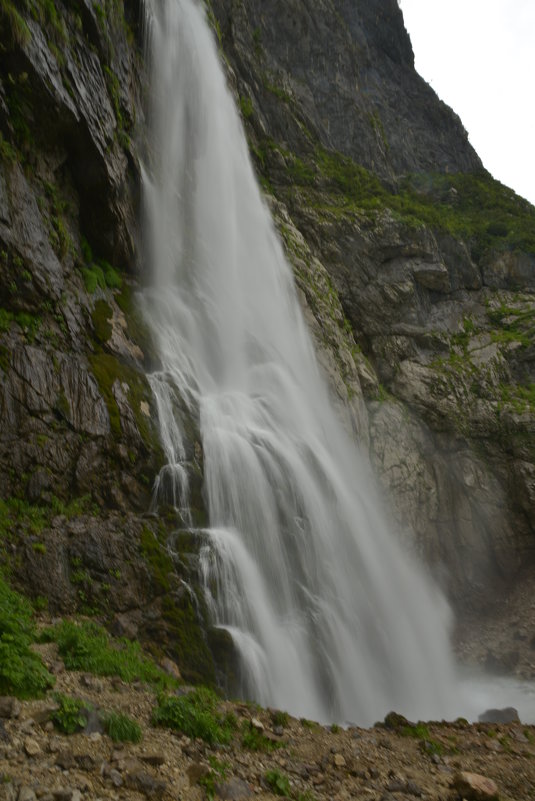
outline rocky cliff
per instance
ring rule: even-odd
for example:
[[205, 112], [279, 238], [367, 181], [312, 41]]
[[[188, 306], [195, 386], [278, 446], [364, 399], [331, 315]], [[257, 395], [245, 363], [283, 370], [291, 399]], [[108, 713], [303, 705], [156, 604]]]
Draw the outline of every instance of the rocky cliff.
[[30, 0], [19, 4], [6, 0], [0, 7], [0, 373], [0, 544], [2, 561], [12, 580], [53, 613], [79, 612], [102, 617], [120, 633], [137, 636], [174, 655], [190, 678], [214, 681], [214, 666], [206, 640], [199, 630], [199, 605], [183, 582], [184, 570], [175, 569], [178, 558], [167, 542], [176, 524], [173, 516], [148, 517], [154, 480], [162, 461], [154, 405], [145, 374], [151, 362], [150, 342], [136, 306], [135, 294], [140, 285], [139, 235], [140, 151], [143, 142], [144, 72], [139, 4], [108, 0], [53, 3]]
[[[535, 516], [535, 369], [534, 365], [535, 211], [485, 172], [458, 119], [414, 71], [412, 49], [397, 2], [330, 0], [214, 0], [206, 6], [248, 134], [252, 156], [293, 267], [318, 351], [347, 424], [367, 448], [391, 499], [400, 534], [424, 555], [458, 607], [477, 611], [532, 569]], [[228, 656], [225, 643], [198, 633], [202, 607], [191, 595], [189, 568], [196, 560], [168, 509], [151, 517], [151, 488], [162, 461], [152, 398], [145, 376], [155, 358], [134, 298], [145, 276], [138, 233], [140, 168], [146, 91], [139, 3], [119, 0], [2, 0], [0, 13], [0, 470], [2, 558], [14, 581], [54, 613], [76, 611], [99, 615], [120, 632], [145, 639], [175, 656], [186, 676], [214, 680], [213, 648], [220, 666]], [[195, 513], [202, 522], [202, 457], [193, 420], [185, 420]]]

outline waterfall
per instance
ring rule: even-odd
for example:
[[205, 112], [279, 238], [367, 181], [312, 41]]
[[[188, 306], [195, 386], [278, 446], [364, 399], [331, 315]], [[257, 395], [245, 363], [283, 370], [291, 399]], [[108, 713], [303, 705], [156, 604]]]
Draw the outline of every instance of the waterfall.
[[163, 445], [169, 462], [159, 482], [180, 510], [188, 503], [181, 425], [176, 413], [178, 398], [198, 423], [202, 444], [209, 526], [200, 537], [201, 577], [213, 623], [229, 631], [239, 654], [243, 696], [320, 721], [350, 720], [368, 726], [392, 708], [414, 718], [445, 717], [456, 686], [448, 638], [449, 609], [420, 566], [415, 566], [390, 533], [366, 459], [349, 440], [333, 411], [298, 303], [294, 281], [254, 175], [241, 122], [229, 92], [202, 5], [191, 0], [151, 0], [148, 38], [151, 61], [149, 155], [144, 172], [144, 230], [151, 281], [142, 302], [159, 354], [160, 368], [150, 379], [157, 403]]

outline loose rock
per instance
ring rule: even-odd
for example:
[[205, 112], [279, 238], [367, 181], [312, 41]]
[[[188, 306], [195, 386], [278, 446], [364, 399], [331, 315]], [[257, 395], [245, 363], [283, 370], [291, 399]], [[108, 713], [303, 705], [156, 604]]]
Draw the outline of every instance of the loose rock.
[[34, 757], [41, 753], [41, 748], [38, 742], [33, 738], [27, 737], [24, 742], [24, 749], [27, 755], [31, 757]]
[[452, 787], [459, 793], [461, 797], [467, 801], [498, 801], [498, 788], [495, 782], [488, 778], [478, 774], [467, 772], [461, 772], [454, 777]]
[[0, 699], [0, 718], [16, 718], [20, 715], [21, 706], [20, 702], [15, 698], [6, 696], [2, 696]]

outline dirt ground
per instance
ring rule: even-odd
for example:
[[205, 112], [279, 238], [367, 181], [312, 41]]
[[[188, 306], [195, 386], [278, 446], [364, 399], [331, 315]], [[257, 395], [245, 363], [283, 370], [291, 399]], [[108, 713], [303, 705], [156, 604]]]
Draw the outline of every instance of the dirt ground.
[[[431, 723], [415, 726], [394, 719], [392, 729], [380, 724], [370, 729], [329, 727], [289, 717], [281, 722], [274, 713], [251, 704], [224, 702], [221, 707], [234, 713], [240, 725], [230, 745], [213, 747], [178, 733], [150, 725], [155, 696], [145, 685], [127, 685], [121, 681], [63, 670], [52, 645], [38, 646], [45, 660], [56, 671], [56, 691], [89, 701], [95, 709], [123, 711], [140, 724], [144, 733], [140, 744], [116, 744], [98, 728], [67, 736], [58, 734], [49, 718], [55, 704], [52, 694], [40, 701], [12, 702], [4, 699], [0, 705], [4, 717], [0, 719], [0, 798], [15, 801], [80, 801], [84, 799], [151, 799], [197, 801], [209, 797], [239, 800], [248, 798], [273, 799], [283, 796], [299, 801], [348, 801], [353, 798], [374, 801], [481, 799], [499, 798], [503, 801], [526, 801], [535, 799], [535, 727], [515, 722], [506, 724], [482, 723], [469, 725], [466, 721]], [[269, 741], [276, 743], [277, 749], [252, 751], [242, 745], [240, 730], [246, 720]], [[463, 772], [477, 775], [488, 780], [462, 777]]]

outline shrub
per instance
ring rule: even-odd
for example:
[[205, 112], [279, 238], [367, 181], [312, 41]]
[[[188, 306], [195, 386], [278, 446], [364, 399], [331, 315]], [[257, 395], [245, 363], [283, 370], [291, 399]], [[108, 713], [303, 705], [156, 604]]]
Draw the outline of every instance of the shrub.
[[10, 589], [4, 579], [0, 576], [0, 694], [12, 694], [21, 698], [41, 697], [53, 684], [54, 680], [38, 655], [32, 652], [29, 647], [34, 639], [34, 629], [32, 621], [32, 610], [29, 602], [18, 593]]
[[54, 698], [58, 702], [59, 707], [52, 715], [52, 721], [55, 727], [64, 734], [72, 734], [85, 728], [87, 721], [87, 714], [90, 709], [89, 705], [85, 701], [57, 693]]
[[182, 696], [159, 696], [158, 705], [153, 712], [152, 721], [154, 725], [165, 726], [182, 732], [188, 736], [201, 738], [210, 744], [226, 744], [232, 739], [232, 728], [228, 720], [217, 714], [218, 698], [213, 692], [205, 688], [199, 688], [194, 691]]
[[288, 777], [277, 769], [274, 769], [267, 772], [264, 777], [265, 781], [276, 796], [290, 796], [291, 792], [290, 783]]
[[123, 713], [113, 712], [104, 713], [101, 717], [102, 723], [106, 732], [114, 742], [127, 742], [138, 743], [142, 738], [142, 730], [140, 725], [135, 721]]

